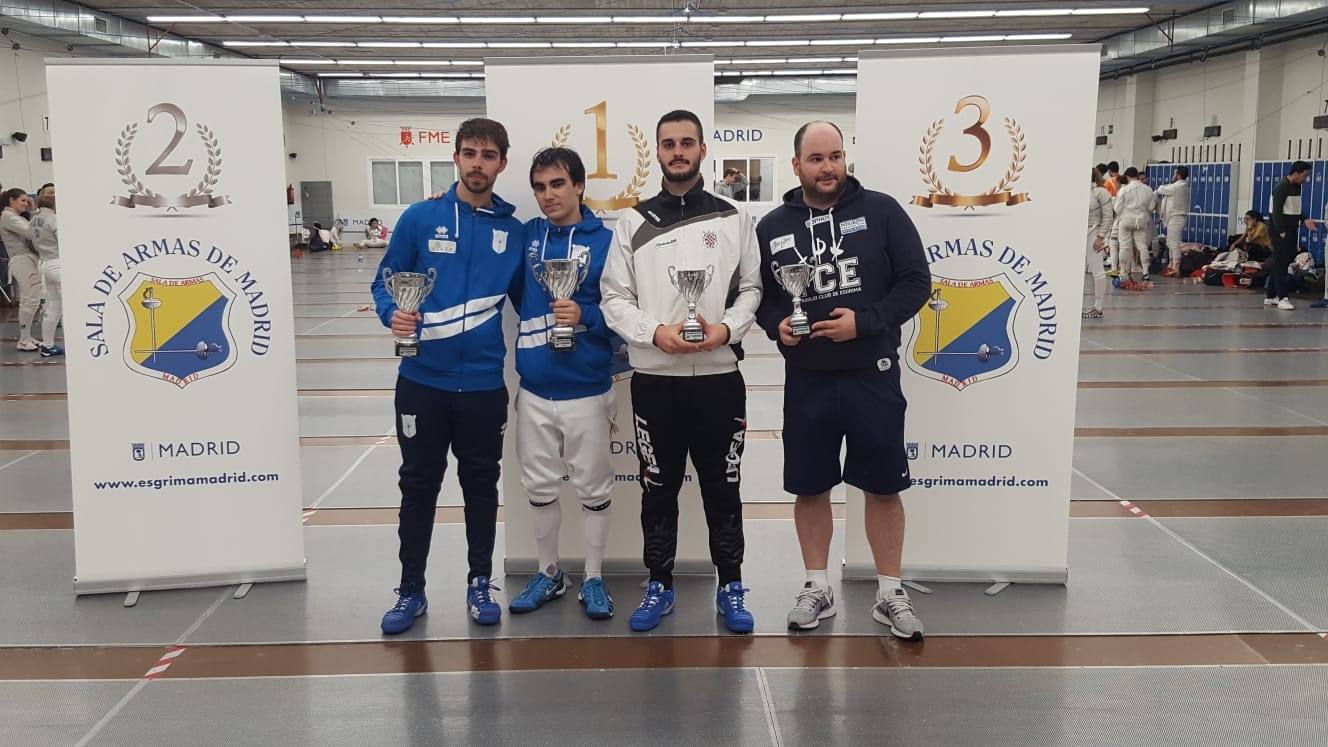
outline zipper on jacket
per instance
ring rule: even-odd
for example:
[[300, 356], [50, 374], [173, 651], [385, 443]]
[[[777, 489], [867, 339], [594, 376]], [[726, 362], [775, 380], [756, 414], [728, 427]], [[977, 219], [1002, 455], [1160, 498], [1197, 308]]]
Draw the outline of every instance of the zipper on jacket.
[[[470, 343], [466, 334], [466, 306], [469, 301], [468, 297], [471, 289], [469, 279], [474, 252], [467, 247], [460, 247], [458, 249], [466, 252], [464, 263], [465, 268], [462, 297], [461, 330], [458, 335], [459, 349], [458, 377], [465, 377], [465, 356], [466, 346]], [[470, 237], [473, 243], [474, 229], [474, 212], [470, 215], [471, 225], [466, 235]], [[463, 391], [462, 387], [458, 385], [457, 392]], [[460, 231], [460, 225], [458, 220], [458, 231]]]

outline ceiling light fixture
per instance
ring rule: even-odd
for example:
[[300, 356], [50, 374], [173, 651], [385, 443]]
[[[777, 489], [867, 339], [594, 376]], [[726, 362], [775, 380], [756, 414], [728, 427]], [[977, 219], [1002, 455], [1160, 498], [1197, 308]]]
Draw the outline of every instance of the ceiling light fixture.
[[1043, 17], [1066, 16], [1072, 15], [1072, 9], [1015, 9], [1013, 10], [998, 10], [995, 14], [996, 17]]
[[224, 16], [227, 21], [237, 23], [299, 23], [304, 22], [304, 17], [297, 15], [232, 15], [228, 14]]
[[1030, 41], [1053, 40], [1062, 40], [1071, 38], [1073, 34], [1067, 33], [1035, 33], [1031, 34], [1013, 34], [1004, 36], [1006, 41]]
[[535, 18], [536, 23], [543, 24], [604, 24], [611, 23], [614, 19], [610, 16], [540, 16]]
[[394, 24], [428, 24], [432, 25], [453, 24], [460, 23], [459, 18], [452, 16], [386, 16], [381, 18], [383, 23]]
[[381, 16], [350, 16], [328, 15], [305, 15], [302, 20], [309, 23], [340, 24], [375, 24], [383, 22]]
[[1146, 7], [1127, 7], [1123, 8], [1103, 7], [1088, 7], [1086, 8], [1076, 8], [1072, 11], [1072, 15], [1114, 15], [1137, 14], [1145, 14], [1149, 12], [1150, 8]]
[[846, 21], [875, 21], [898, 20], [913, 20], [917, 18], [918, 12], [880, 12], [878, 13], [846, 13], [842, 15], [841, 20]]
[[524, 16], [475, 17], [469, 16], [460, 16], [459, 19], [461, 24], [533, 24], [537, 21], [534, 17]]
[[147, 16], [145, 20], [149, 23], [217, 23], [226, 22], [226, 18], [222, 16], [212, 15], [164, 15], [162, 16]]
[[873, 39], [821, 39], [810, 41], [810, 46], [855, 46], [872, 45]]
[[893, 38], [880, 38], [875, 40], [875, 44], [882, 45], [909, 44], [917, 45], [937, 43], [941, 41], [940, 37], [897, 37]]
[[996, 10], [956, 10], [954, 11], [925, 11], [919, 13], [918, 18], [923, 20], [940, 19], [953, 19], [986, 18], [992, 17], [996, 14]]
[[613, 16], [613, 22], [621, 24], [640, 23], [658, 24], [659, 23], [670, 23], [684, 24], [688, 22], [688, 18], [681, 16]]
[[686, 20], [695, 23], [759, 23], [771, 19], [771, 16], [751, 15], [717, 15], [713, 16], [693, 16]]

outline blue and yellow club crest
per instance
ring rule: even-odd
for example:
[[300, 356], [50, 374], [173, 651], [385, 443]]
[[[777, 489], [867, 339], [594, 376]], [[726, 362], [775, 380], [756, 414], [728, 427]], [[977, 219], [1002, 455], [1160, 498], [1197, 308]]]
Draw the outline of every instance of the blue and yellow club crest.
[[915, 318], [915, 322], [905, 361], [914, 373], [943, 382], [960, 391], [980, 381], [1000, 376], [1012, 370], [1018, 363], [1018, 346], [1014, 328], [1015, 317], [1025, 297], [1004, 273], [989, 277], [970, 280], [957, 280], [933, 275], [931, 296]]
[[234, 340], [229, 328], [230, 311], [235, 296], [215, 273], [185, 278], [165, 278], [139, 273], [119, 296], [130, 319], [123, 356], [130, 369], [149, 377], [170, 382], [182, 388], [196, 380], [223, 372], [235, 363]]

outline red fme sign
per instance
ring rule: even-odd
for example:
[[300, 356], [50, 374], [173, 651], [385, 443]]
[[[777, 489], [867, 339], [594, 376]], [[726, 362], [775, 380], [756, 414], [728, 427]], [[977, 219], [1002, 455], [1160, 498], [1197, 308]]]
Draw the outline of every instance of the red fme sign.
[[452, 132], [444, 130], [420, 130], [402, 126], [400, 134], [400, 142], [402, 146], [409, 146], [417, 144], [448, 144], [452, 142]]

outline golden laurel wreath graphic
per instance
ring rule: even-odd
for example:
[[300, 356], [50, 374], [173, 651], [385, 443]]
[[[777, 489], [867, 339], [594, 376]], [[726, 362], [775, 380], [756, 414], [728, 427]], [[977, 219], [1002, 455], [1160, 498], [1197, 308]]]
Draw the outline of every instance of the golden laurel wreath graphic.
[[[649, 176], [651, 155], [648, 141], [641, 129], [629, 123], [626, 130], [633, 143], [635, 155], [635, 166], [633, 175], [627, 186], [611, 198], [601, 199], [585, 198], [584, 203], [593, 210], [616, 210], [635, 206], [640, 200], [640, 191], [647, 183]], [[572, 125], [566, 124], [558, 129], [552, 141], [552, 147], [566, 147], [571, 135]]]
[[205, 147], [208, 159], [208, 166], [201, 181], [192, 190], [170, 198], [155, 192], [142, 183], [131, 163], [130, 150], [139, 130], [139, 123], [130, 123], [120, 132], [114, 152], [117, 171], [129, 194], [112, 198], [112, 204], [131, 209], [142, 206], [165, 208], [173, 210], [183, 207], [194, 207], [202, 205], [212, 208], [231, 203], [229, 197], [213, 195], [213, 189], [221, 176], [222, 152], [217, 136], [205, 125], [197, 125], [197, 132]]
[[1004, 126], [1010, 138], [1012, 150], [1010, 162], [1000, 181], [993, 187], [978, 195], [959, 195], [945, 185], [936, 172], [934, 160], [936, 144], [944, 128], [944, 119], [938, 119], [925, 131], [919, 151], [919, 172], [930, 193], [924, 196], [914, 196], [912, 203], [927, 208], [937, 205], [969, 208], [1001, 204], [1012, 207], [1030, 200], [1028, 193], [1012, 193], [1011, 190], [1022, 174], [1027, 156], [1027, 149], [1023, 132], [1014, 118], [1003, 118]]

